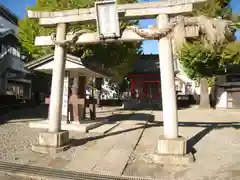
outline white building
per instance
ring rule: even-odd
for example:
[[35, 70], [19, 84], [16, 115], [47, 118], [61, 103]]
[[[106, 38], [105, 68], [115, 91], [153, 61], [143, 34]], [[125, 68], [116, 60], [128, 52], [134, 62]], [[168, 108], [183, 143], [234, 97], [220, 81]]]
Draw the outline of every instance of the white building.
[[[24, 69], [24, 62], [21, 55], [20, 50], [20, 44], [17, 36], [18, 32], [18, 17], [2, 5], [0, 3], [0, 94], [3, 95], [9, 94], [13, 94], [19, 97], [28, 96], [30, 92], [28, 92], [30, 88], [31, 84], [29, 80], [24, 79], [26, 72]], [[28, 89], [28, 91], [25, 90]]]

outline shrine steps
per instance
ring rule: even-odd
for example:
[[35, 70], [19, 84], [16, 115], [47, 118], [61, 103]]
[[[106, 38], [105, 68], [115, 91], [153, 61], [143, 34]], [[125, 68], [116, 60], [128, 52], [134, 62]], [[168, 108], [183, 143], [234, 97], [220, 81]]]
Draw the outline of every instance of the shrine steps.
[[[102, 135], [107, 133], [115, 128], [120, 124], [123, 119], [126, 120], [128, 120], [134, 113], [130, 111], [128, 112], [125, 111], [123, 112], [112, 113], [112, 115], [108, 116], [107, 117], [103, 114], [105, 117], [100, 117], [95, 120], [86, 120], [79, 123], [75, 123], [75, 122], [69, 124], [64, 121], [61, 122], [61, 129], [64, 130], [78, 132], [89, 133], [98, 135]], [[31, 128], [44, 129], [48, 129], [49, 127], [49, 121], [47, 120], [41, 120], [43, 121], [39, 121], [29, 122], [29, 127]]]

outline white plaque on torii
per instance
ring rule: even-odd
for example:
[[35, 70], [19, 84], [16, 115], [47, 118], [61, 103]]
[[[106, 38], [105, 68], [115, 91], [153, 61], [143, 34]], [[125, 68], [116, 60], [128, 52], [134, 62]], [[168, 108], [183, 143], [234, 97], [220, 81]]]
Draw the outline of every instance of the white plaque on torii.
[[120, 26], [118, 12], [117, 5], [115, 0], [106, 0], [108, 1], [103, 1], [95, 2], [96, 14], [97, 29], [98, 33], [100, 39], [115, 39], [120, 37]]

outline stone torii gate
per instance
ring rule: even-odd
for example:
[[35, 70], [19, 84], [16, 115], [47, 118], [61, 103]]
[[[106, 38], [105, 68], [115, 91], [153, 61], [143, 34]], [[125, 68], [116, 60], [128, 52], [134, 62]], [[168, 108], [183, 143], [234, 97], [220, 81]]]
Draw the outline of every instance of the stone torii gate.
[[[49, 133], [40, 133], [40, 138], [39, 145], [34, 145], [32, 150], [40, 152], [56, 152], [64, 149], [68, 143], [69, 135], [67, 131], [61, 131], [61, 110], [62, 104], [63, 82], [65, 66], [66, 45], [71, 44], [76, 44], [78, 45], [104, 43], [120, 41], [125, 42], [141, 41], [147, 39], [159, 39], [159, 49], [162, 53], [159, 53], [161, 78], [163, 112], [164, 132], [164, 136], [159, 138], [157, 151], [154, 157], [157, 163], [188, 163], [191, 158], [186, 153], [186, 140], [178, 135], [178, 123], [175, 86], [174, 80], [173, 57], [173, 53], [172, 40], [170, 36], [157, 36], [152, 34], [167, 30], [171, 17], [179, 15], [188, 15], [192, 12], [194, 7], [202, 4], [206, 0], [162, 0], [158, 2], [136, 3], [130, 4], [115, 5], [116, 17], [115, 21], [110, 21], [117, 25], [110, 30], [118, 32], [109, 36], [101, 32], [101, 25], [100, 18], [97, 6], [106, 3], [113, 3], [110, 1], [103, 1], [94, 8], [77, 9], [71, 10], [52, 12], [38, 12], [28, 11], [28, 17], [38, 19], [41, 26], [56, 26], [56, 35], [46, 36], [39, 36], [35, 38], [35, 46], [55, 46], [54, 57], [54, 61], [55, 65], [53, 71], [52, 79], [51, 96], [49, 112]], [[122, 20], [133, 20], [151, 18], [157, 18], [157, 29], [144, 29], [140, 30], [135, 27], [130, 27], [119, 33], [119, 22], [118, 18]], [[84, 31], [73, 33], [67, 33], [67, 24], [76, 23], [94, 23], [97, 19], [98, 32], [88, 33]], [[187, 36], [198, 36], [197, 32], [193, 31]], [[182, 31], [186, 31], [186, 27], [182, 27]], [[179, 157], [181, 161], [176, 161]]]

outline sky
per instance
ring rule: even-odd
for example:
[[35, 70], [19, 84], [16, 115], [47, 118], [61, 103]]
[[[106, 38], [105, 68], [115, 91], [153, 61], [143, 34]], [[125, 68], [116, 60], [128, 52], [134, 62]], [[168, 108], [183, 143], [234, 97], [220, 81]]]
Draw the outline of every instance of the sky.
[[[26, 7], [30, 7], [34, 5], [36, 1], [37, 0], [0, 0], [0, 4], [2, 4], [10, 10], [19, 17], [22, 18], [26, 15]], [[158, 50], [157, 41], [143, 41], [143, 53], [146, 54], [157, 54], [158, 52]], [[240, 0], [232, 0], [231, 2], [231, 6], [233, 10], [233, 12], [238, 13], [240, 13]], [[149, 25], [152, 25], [156, 24], [156, 21], [151, 19], [146, 19], [148, 20], [141, 20], [140, 22], [140, 26], [146, 28], [148, 28]], [[161, 0], [140, 0], [140, 2], [159, 1]], [[239, 30], [236, 34], [238, 40], [239, 38], [240, 40], [240, 32]]]

